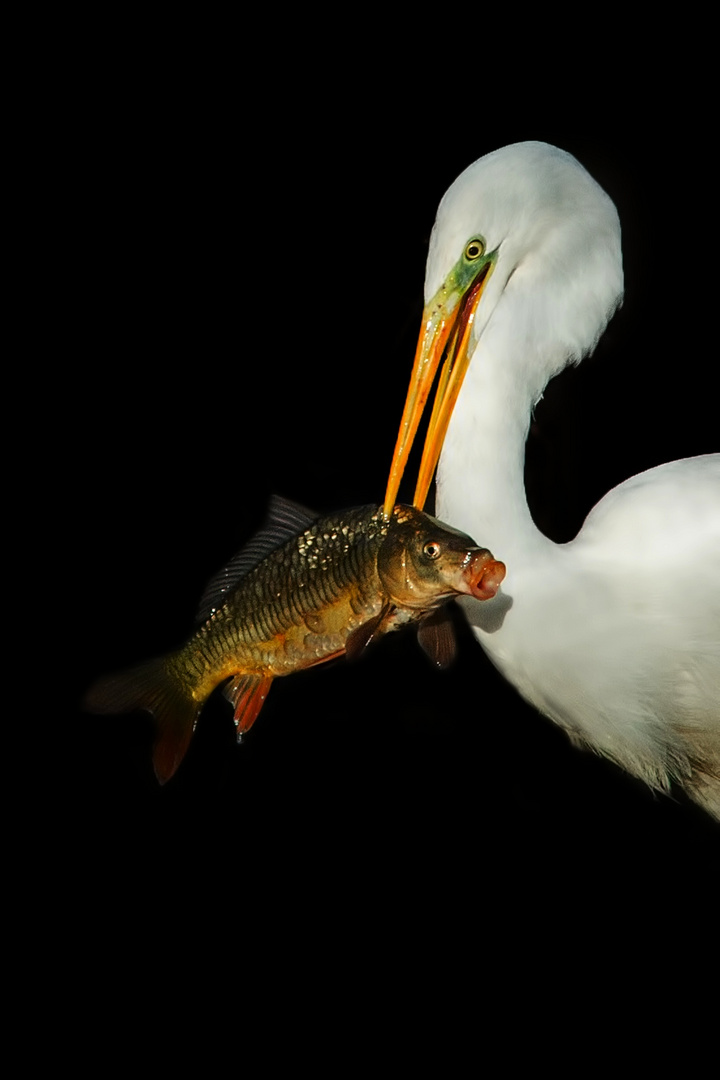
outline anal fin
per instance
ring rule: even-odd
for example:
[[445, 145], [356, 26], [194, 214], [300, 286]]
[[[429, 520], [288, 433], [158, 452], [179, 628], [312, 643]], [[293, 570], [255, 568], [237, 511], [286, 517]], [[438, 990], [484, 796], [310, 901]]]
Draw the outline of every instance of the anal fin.
[[238, 742], [242, 741], [243, 736], [249, 731], [256, 719], [264, 703], [273, 680], [273, 676], [238, 674], [224, 687], [223, 692], [226, 697], [234, 706], [234, 721], [236, 726]]

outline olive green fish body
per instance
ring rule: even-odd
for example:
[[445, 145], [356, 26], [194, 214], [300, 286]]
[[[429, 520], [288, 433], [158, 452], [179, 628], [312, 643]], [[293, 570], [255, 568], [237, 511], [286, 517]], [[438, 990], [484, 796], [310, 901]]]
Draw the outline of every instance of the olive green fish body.
[[261, 708], [273, 679], [321, 663], [344, 653], [358, 654], [373, 639], [406, 623], [423, 620], [450, 597], [465, 593], [484, 599], [496, 593], [505, 569], [469, 538], [413, 508], [396, 506], [390, 519], [384, 518], [382, 507], [369, 506], [315, 519], [286, 501], [275, 500], [269, 526], [208, 586], [201, 609], [201, 625], [180, 650], [100, 682], [89, 691], [85, 706], [94, 712], [115, 713], [145, 709], [155, 716], [158, 732], [153, 752], [154, 769], [161, 783], [172, 776], [183, 758], [203, 704], [220, 684], [235, 708], [235, 720], [239, 737], [250, 728]]
[[243, 579], [170, 662], [176, 676], [186, 682], [194, 698], [203, 702], [216, 686], [238, 671], [248, 675], [279, 677], [316, 664], [343, 652], [349, 634], [380, 612], [383, 602], [376, 557], [389, 528], [377, 507], [370, 507], [319, 520], [272, 552]]

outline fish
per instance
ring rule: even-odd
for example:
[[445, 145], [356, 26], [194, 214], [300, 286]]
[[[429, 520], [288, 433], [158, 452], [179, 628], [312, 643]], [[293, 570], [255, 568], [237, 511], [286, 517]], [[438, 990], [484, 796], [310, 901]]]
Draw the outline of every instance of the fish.
[[382, 506], [368, 505], [319, 517], [286, 499], [272, 498], [265, 525], [210, 583], [201, 599], [197, 630], [180, 649], [122, 672], [99, 679], [85, 695], [84, 709], [95, 714], [119, 714], [144, 710], [153, 714], [157, 731], [152, 753], [155, 775], [162, 785], [175, 774], [187, 750], [204, 703], [219, 685], [234, 708], [234, 721], [240, 742], [258, 716], [274, 679], [347, 655], [355, 659], [382, 635], [415, 622], [421, 646], [439, 667], [446, 667], [454, 651], [450, 622], [439, 617], [443, 604], [463, 593], [482, 600], [495, 596], [505, 575], [505, 566], [466, 535], [409, 506], [398, 504], [387, 517]]

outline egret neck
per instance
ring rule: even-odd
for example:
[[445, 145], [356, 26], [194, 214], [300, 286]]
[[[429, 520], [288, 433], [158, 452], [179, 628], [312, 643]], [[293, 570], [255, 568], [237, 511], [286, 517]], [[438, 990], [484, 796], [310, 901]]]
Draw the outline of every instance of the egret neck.
[[[535, 394], [529, 387], [517, 378], [517, 373], [489, 343], [479, 345], [466, 374], [446, 437], [437, 477], [437, 513], [451, 509], [453, 525], [487, 538], [488, 545], [506, 563], [509, 573], [527, 559], [534, 558], [557, 547], [535, 527], [528, 507], [524, 483], [525, 446]], [[509, 577], [505, 591], [512, 586]]]

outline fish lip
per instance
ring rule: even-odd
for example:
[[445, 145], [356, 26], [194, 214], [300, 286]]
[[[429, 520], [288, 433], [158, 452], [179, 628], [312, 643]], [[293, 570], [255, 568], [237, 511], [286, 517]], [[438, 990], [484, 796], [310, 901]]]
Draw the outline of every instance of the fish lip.
[[485, 549], [480, 549], [469, 556], [464, 570], [463, 579], [469, 594], [480, 600], [486, 600], [495, 597], [506, 575], [506, 568], [504, 563], [495, 559], [490, 552]]

